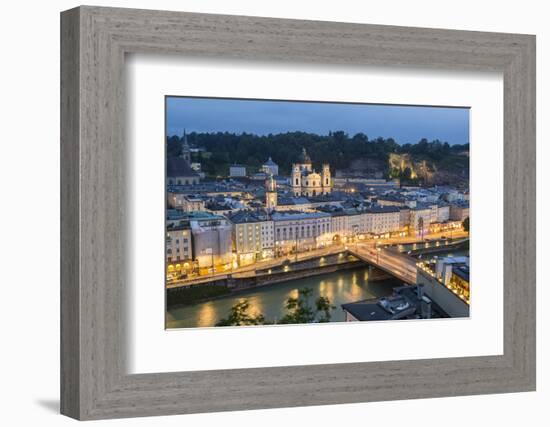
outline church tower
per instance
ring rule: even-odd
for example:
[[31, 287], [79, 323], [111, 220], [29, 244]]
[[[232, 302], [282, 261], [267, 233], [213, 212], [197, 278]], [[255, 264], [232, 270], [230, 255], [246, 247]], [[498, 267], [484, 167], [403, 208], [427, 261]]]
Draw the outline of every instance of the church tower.
[[270, 213], [277, 207], [277, 187], [276, 182], [273, 177], [273, 175], [268, 175], [270, 176], [266, 179], [265, 186], [265, 196], [266, 198], [265, 203], [267, 211]]
[[184, 129], [183, 135], [183, 139], [181, 153], [181, 157], [189, 164], [191, 164], [191, 154], [190, 147], [188, 143], [186, 134], [186, 130]]
[[330, 194], [332, 185], [331, 180], [331, 174], [329, 164], [323, 164], [322, 167], [322, 188], [323, 194]]
[[299, 164], [293, 164], [293, 167], [291, 175], [291, 184], [292, 190], [294, 195], [297, 196], [301, 195], [302, 178], [302, 174], [301, 169]]

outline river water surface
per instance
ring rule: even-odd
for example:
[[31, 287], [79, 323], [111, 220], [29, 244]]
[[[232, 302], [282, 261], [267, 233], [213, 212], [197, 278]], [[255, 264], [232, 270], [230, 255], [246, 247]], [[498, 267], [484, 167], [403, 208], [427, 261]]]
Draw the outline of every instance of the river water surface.
[[344, 312], [340, 306], [342, 304], [371, 298], [391, 295], [393, 287], [402, 285], [400, 281], [391, 279], [384, 281], [368, 283], [368, 267], [360, 267], [355, 269], [339, 271], [322, 275], [299, 279], [250, 290], [218, 299], [189, 306], [171, 307], [167, 314], [167, 328], [212, 327], [221, 319], [227, 317], [232, 306], [241, 300], [246, 299], [250, 303], [249, 314], [255, 314], [262, 313], [268, 321], [276, 321], [287, 313], [284, 305], [287, 298], [298, 296], [298, 289], [309, 288], [313, 290], [311, 300], [311, 305], [320, 296], [327, 297], [336, 308], [332, 312], [331, 321], [345, 321]]

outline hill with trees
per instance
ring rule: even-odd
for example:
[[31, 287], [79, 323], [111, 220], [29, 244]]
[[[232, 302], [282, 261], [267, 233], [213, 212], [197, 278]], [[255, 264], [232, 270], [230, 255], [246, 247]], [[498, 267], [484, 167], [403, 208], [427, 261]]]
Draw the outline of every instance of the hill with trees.
[[[386, 177], [414, 180], [422, 179], [421, 173], [416, 173], [415, 168], [421, 165], [432, 172], [432, 180], [442, 172], [447, 176], [468, 176], [469, 166], [469, 144], [453, 145], [438, 140], [430, 141], [423, 139], [414, 144], [399, 144], [391, 138], [382, 138], [370, 139], [363, 133], [358, 133], [352, 136], [342, 131], [336, 131], [325, 135], [300, 132], [260, 135], [245, 133], [238, 134], [225, 132], [211, 133], [191, 133], [187, 135], [189, 145], [203, 150], [193, 154], [193, 160], [201, 163], [203, 171], [210, 177], [226, 176], [229, 166], [234, 163], [243, 164], [252, 170], [256, 170], [270, 157], [278, 164], [281, 175], [289, 175], [292, 163], [298, 159], [303, 147], [307, 150], [313, 161], [315, 168], [320, 169], [321, 164], [326, 162], [331, 165], [331, 169], [344, 171], [349, 169], [351, 165], [361, 159], [368, 159]], [[167, 155], [172, 156], [181, 154], [182, 137], [174, 135], [167, 138]], [[404, 155], [408, 159], [405, 166], [401, 168], [390, 162], [390, 155], [397, 156]]]

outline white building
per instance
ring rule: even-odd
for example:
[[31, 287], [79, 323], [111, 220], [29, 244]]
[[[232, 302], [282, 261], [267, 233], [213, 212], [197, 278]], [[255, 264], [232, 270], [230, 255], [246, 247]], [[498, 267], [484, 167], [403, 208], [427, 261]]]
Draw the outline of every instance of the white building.
[[365, 223], [364, 232], [379, 235], [394, 232], [400, 230], [400, 211], [397, 207], [391, 206], [385, 207], [374, 207], [367, 210], [363, 216], [365, 219]]
[[282, 255], [297, 251], [301, 252], [318, 248], [331, 244], [333, 239], [333, 234], [331, 230], [331, 215], [327, 213], [321, 212], [308, 213], [287, 211], [288, 212], [276, 212], [272, 214], [272, 219], [274, 223], [275, 243], [275, 251], [277, 255]]
[[261, 166], [260, 171], [265, 173], [268, 177], [270, 175], [274, 176], [278, 176], [279, 174], [279, 169], [278, 165], [274, 162], [273, 161], [271, 157], [269, 157], [269, 159]]
[[453, 203], [450, 207], [450, 220], [459, 221], [464, 221], [469, 215], [469, 204], [467, 203]]
[[244, 165], [234, 164], [230, 165], [229, 172], [229, 176], [232, 177], [247, 177], [246, 168]]
[[183, 212], [204, 211], [205, 209], [205, 202], [202, 198], [192, 195], [168, 191], [167, 194], [168, 204], [170, 208], [182, 210]]
[[298, 163], [294, 163], [292, 167], [291, 180], [291, 184], [292, 190], [295, 196], [299, 196], [303, 195], [309, 197], [330, 193], [332, 188], [331, 174], [329, 164], [323, 164], [321, 173], [317, 173], [312, 167], [312, 163], [311, 159], [304, 148]]
[[366, 232], [365, 225], [366, 227], [366, 222], [364, 217], [362, 213], [356, 210], [348, 210], [346, 212], [348, 217], [347, 220], [347, 234], [346, 232], [347, 237], [354, 237], [358, 235]]
[[274, 239], [273, 221], [269, 220], [266, 215], [261, 215], [248, 211], [240, 211], [229, 217], [234, 227], [232, 232], [234, 248], [237, 257], [237, 261], [240, 266], [247, 265], [259, 260], [273, 257]]
[[448, 221], [450, 218], [450, 206], [448, 205], [439, 205], [438, 207], [437, 222], [442, 223]]
[[176, 225], [168, 228], [166, 236], [166, 262], [168, 279], [174, 279], [183, 274], [187, 274], [193, 270], [193, 256], [191, 232], [188, 222], [183, 222], [179, 225]]
[[232, 245], [231, 232], [232, 228], [231, 224], [225, 217], [216, 215], [206, 212], [195, 212], [189, 214], [189, 220], [191, 227], [193, 239], [193, 249], [194, 257], [198, 264], [199, 269], [206, 268], [211, 270], [213, 266], [218, 270], [226, 270], [231, 267], [232, 259]]
[[331, 231], [335, 239], [340, 240], [351, 235], [349, 232], [349, 222], [348, 220], [349, 216], [345, 212], [342, 211], [331, 214]]
[[446, 193], [443, 196], [446, 201], [450, 203], [458, 202], [466, 200], [465, 199], [465, 194], [455, 189], [451, 189]]
[[188, 224], [185, 226], [177, 226], [167, 229], [166, 244], [166, 254], [167, 262], [170, 263], [178, 261], [191, 260], [193, 256], [191, 235], [191, 231]]

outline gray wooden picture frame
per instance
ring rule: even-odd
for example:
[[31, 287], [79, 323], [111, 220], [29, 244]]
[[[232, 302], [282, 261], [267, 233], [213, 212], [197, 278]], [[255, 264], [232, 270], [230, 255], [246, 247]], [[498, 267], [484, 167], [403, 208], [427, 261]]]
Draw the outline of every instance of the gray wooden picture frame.
[[[78, 420], [207, 412], [526, 391], [535, 390], [535, 36], [527, 35], [460, 31], [173, 12], [91, 7], [84, 6], [61, 13], [61, 412]], [[486, 70], [502, 72], [504, 77], [504, 354], [496, 356], [397, 361], [128, 375], [125, 369], [126, 345], [125, 304], [127, 229], [125, 225], [126, 166], [124, 61], [127, 53], [174, 54], [195, 57], [253, 59], [353, 66], [382, 65], [459, 70]]]

